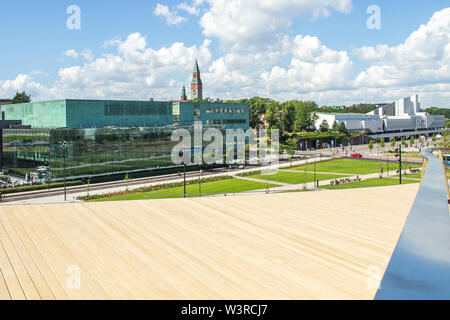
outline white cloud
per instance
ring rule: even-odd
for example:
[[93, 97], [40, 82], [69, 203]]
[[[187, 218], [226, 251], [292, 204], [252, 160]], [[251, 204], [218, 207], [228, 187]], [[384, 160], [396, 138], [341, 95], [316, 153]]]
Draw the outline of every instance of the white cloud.
[[99, 98], [120, 99], [142, 99], [146, 100], [151, 97], [162, 100], [178, 97], [180, 89], [183, 83], [177, 77], [191, 72], [196, 57], [206, 66], [211, 62], [211, 54], [209, 49], [210, 41], [206, 39], [201, 46], [186, 46], [182, 43], [177, 42], [168, 47], [164, 47], [157, 50], [148, 47], [145, 37], [138, 33], [132, 33], [124, 41], [116, 40], [117, 54], [105, 54], [100, 57], [82, 64], [60, 69], [58, 73], [59, 78], [54, 85], [47, 87], [35, 82], [30, 75], [19, 75], [16, 79], [0, 82], [0, 96], [10, 96], [17, 90], [25, 90], [31, 93], [35, 99], [42, 100], [64, 98]]
[[185, 2], [181, 3], [177, 6], [177, 9], [186, 11], [187, 12], [192, 15], [199, 15], [200, 11], [195, 3], [191, 6], [188, 5], [185, 0]]
[[71, 58], [76, 59], [78, 58], [78, 54], [74, 49], [70, 49], [68, 50], [63, 52], [62, 54], [66, 56]]
[[441, 83], [446, 83], [450, 82], [450, 7], [435, 13], [426, 25], [422, 25], [407, 38], [405, 42], [399, 45], [391, 47], [387, 45], [381, 44], [375, 47], [365, 47], [356, 49], [352, 52], [361, 59], [370, 62], [372, 65], [358, 75], [355, 81], [356, 86], [382, 87], [397, 86], [410, 86], [418, 84]]
[[381, 45], [357, 49], [352, 52], [371, 65], [355, 77], [355, 66], [347, 51], [330, 48], [316, 37], [305, 35], [290, 36], [277, 34], [273, 43], [258, 51], [225, 50], [213, 59], [210, 49], [211, 40], [205, 39], [201, 46], [188, 46], [178, 41], [169, 46], [156, 49], [149, 47], [146, 37], [139, 33], [132, 33], [124, 40], [117, 38], [104, 43], [113, 48], [98, 57], [81, 53], [87, 60], [59, 70], [59, 79], [52, 86], [44, 86], [35, 81], [32, 73], [19, 75], [16, 79], [0, 82], [0, 96], [12, 96], [16, 91], [29, 90], [35, 99], [78, 98], [147, 99], [151, 97], [162, 100], [178, 97], [181, 86], [189, 84], [194, 60], [198, 57], [204, 85], [204, 96], [223, 98], [240, 98], [258, 95], [270, 97], [280, 100], [297, 99], [310, 99], [322, 104], [345, 104], [361, 102], [388, 102], [416, 93], [420, 95], [424, 106], [428, 105], [449, 106], [450, 90], [450, 40], [450, 8], [436, 13], [426, 25], [421, 26], [402, 43], [396, 46]]
[[94, 59], [94, 55], [92, 51], [88, 49], [86, 49], [82, 51], [81, 56], [88, 61], [92, 61]]
[[293, 41], [291, 50], [292, 58], [289, 68], [283, 68], [276, 66], [269, 72], [263, 72], [261, 76], [269, 92], [286, 92], [293, 91], [298, 94], [313, 91], [331, 90], [342, 88], [347, 88], [350, 84], [348, 79], [354, 65], [345, 51], [335, 51], [330, 49], [321, 43], [317, 37], [305, 36], [298, 35]]
[[203, 28], [203, 34], [207, 37], [217, 37], [225, 47], [236, 49], [245, 49], [260, 48], [274, 43], [277, 39], [277, 35], [280, 30], [288, 28], [291, 25], [294, 18], [303, 14], [310, 14], [316, 17], [329, 15], [329, 9], [333, 9], [339, 12], [347, 13], [351, 12], [352, 4], [351, 0], [280, 0], [276, 1], [268, 0], [206, 0], [209, 4], [209, 8], [201, 18], [200, 23]]
[[155, 15], [163, 17], [168, 25], [175, 25], [183, 22], [186, 21], [186, 18], [177, 15], [176, 11], [171, 11], [168, 6], [157, 3], [156, 7], [154, 11]]

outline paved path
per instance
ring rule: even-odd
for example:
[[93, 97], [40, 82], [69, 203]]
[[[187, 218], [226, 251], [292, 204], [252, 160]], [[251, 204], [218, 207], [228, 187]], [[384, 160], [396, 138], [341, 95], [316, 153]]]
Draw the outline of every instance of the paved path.
[[[340, 175], [344, 175], [351, 176], [355, 174], [344, 173], [328, 172], [323, 172], [315, 171], [316, 174], [323, 174]], [[303, 173], [314, 173], [314, 171], [308, 171], [296, 170], [284, 169], [279, 170], [282, 171], [286, 172]]]
[[292, 186], [292, 184], [285, 183], [281, 182], [275, 181], [266, 180], [258, 179], [247, 177], [237, 176], [236, 174], [235, 178], [245, 180], [257, 182], [261, 182], [269, 184], [284, 186]]
[[[291, 184], [287, 186], [283, 186], [271, 188], [270, 189], [271, 192], [289, 191], [302, 190], [306, 189], [311, 190], [317, 189], [315, 186], [314, 182], [307, 182], [309, 183], [295, 184]], [[379, 178], [379, 173], [371, 173], [373, 174], [359, 175], [360, 181], [365, 180], [373, 178]], [[383, 179], [393, 179], [396, 173], [397, 172], [393, 171], [388, 173], [390, 175], [383, 174]], [[319, 182], [319, 186], [323, 186], [330, 185], [330, 182], [335, 179], [330, 179], [326, 180], [322, 180]], [[420, 181], [420, 179], [410, 178], [404, 178], [410, 180], [415, 180]], [[354, 175], [348, 178], [355, 179], [358, 175]], [[339, 178], [339, 180], [343, 178]]]

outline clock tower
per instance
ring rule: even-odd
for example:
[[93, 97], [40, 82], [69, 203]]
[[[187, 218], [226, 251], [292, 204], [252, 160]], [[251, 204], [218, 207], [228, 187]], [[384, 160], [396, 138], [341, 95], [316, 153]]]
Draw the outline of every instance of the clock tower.
[[200, 76], [200, 72], [197, 60], [195, 60], [195, 63], [193, 72], [193, 76], [191, 86], [191, 99], [197, 99], [197, 98], [201, 99], [203, 98], [202, 91], [202, 82]]

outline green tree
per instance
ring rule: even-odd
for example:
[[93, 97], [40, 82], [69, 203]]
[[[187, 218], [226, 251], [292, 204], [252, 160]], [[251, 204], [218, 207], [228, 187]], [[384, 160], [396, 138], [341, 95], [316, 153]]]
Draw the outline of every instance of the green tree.
[[244, 103], [249, 105], [249, 124], [251, 128], [257, 128], [265, 124], [261, 121], [260, 122], [260, 117], [266, 113], [266, 109], [269, 103], [273, 101], [273, 100], [269, 98], [257, 97], [253, 97], [249, 99], [231, 100], [227, 100], [224, 102], [231, 103]]
[[324, 119], [321, 124], [320, 123], [319, 129], [321, 132], [325, 132], [329, 131], [329, 125], [327, 121], [327, 120]]
[[294, 130], [294, 125], [296, 117], [296, 111], [295, 104], [291, 101], [287, 101], [282, 104], [282, 112], [281, 116], [282, 126], [285, 132], [293, 132]]
[[274, 101], [273, 101], [268, 104], [265, 115], [265, 119], [268, 123], [269, 129], [280, 129], [281, 131], [281, 106], [278, 102]]
[[385, 147], [385, 141], [383, 137], [380, 142], [380, 147], [383, 148]]
[[401, 144], [404, 146], [406, 146], [405, 138], [403, 136], [401, 139]]
[[393, 139], [390, 145], [393, 147], [397, 146], [396, 145], [396, 141], [397, 140]]
[[31, 102], [31, 95], [27, 95], [25, 91], [21, 92], [22, 93], [17, 92], [13, 99], [12, 104], [27, 103]]
[[318, 113], [318, 107], [316, 103], [311, 101], [302, 101], [294, 100], [290, 102], [295, 106], [295, 113], [294, 130], [298, 132], [311, 130], [310, 129], [314, 126], [315, 122], [318, 118], [317, 111]]
[[332, 130], [334, 132], [338, 132], [339, 130], [339, 126], [336, 120], [335, 120], [332, 125], [331, 131]]
[[369, 149], [372, 150], [374, 146], [373, 144], [373, 140], [370, 140], [368, 146]]
[[435, 142], [436, 140], [436, 136], [434, 133], [432, 136], [432, 141]]
[[411, 145], [414, 144], [415, 141], [414, 136], [410, 136], [410, 143]]
[[338, 129], [340, 133], [347, 134], [347, 132], [348, 134], [347, 129], [344, 122], [341, 122], [339, 126], [339, 129]]

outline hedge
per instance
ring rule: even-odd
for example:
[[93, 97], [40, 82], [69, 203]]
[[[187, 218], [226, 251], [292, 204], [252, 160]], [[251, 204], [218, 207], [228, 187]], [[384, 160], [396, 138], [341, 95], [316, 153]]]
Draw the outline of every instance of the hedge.
[[[59, 183], [42, 184], [36, 185], [29, 185], [11, 188], [0, 189], [0, 194], [5, 194], [18, 193], [23, 192], [40, 190], [56, 188], [63, 187], [65, 183], [61, 182], [57, 182]], [[70, 186], [81, 185], [83, 181], [67, 181], [65, 186]]]
[[[175, 182], [172, 183], [157, 185], [136, 188], [136, 189], [127, 190], [107, 193], [103, 194], [99, 194], [82, 196], [77, 197], [77, 200], [87, 201], [106, 198], [115, 197], [132, 194], [148, 192], [164, 189], [174, 188], [179, 187], [184, 185], [184, 182]], [[205, 178], [201, 179], [201, 183], [218, 181], [221, 180], [234, 179], [230, 176], [221, 176], [215, 177]], [[195, 180], [190, 180], [186, 181], [186, 185], [194, 184], [198, 184], [198, 179], [193, 179]]]

